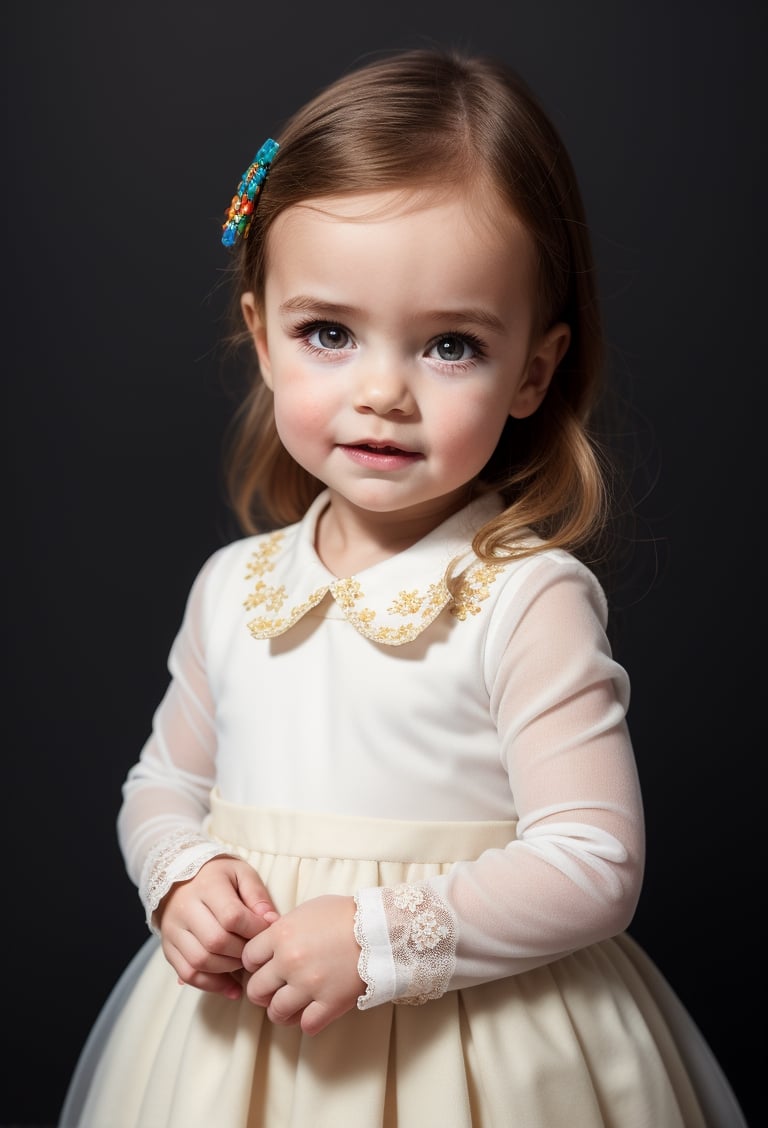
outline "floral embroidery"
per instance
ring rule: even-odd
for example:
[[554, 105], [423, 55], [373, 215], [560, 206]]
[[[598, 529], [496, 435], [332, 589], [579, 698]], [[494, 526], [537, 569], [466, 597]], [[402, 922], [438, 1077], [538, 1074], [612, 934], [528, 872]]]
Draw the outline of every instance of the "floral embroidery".
[[449, 935], [448, 926], [439, 924], [434, 912], [430, 911], [415, 915], [412, 933], [413, 945], [420, 951], [430, 950], [436, 947], [440, 940]]
[[417, 613], [421, 608], [424, 601], [423, 597], [415, 590], [408, 592], [401, 592], [387, 609], [389, 613], [405, 615]]
[[[283, 633], [321, 601], [329, 588], [321, 587], [312, 592], [306, 600], [293, 607], [285, 616], [278, 616], [288, 598], [285, 586], [270, 586], [259, 578], [253, 590], [244, 601], [245, 610], [253, 610], [262, 606], [275, 617], [260, 616], [246, 623], [255, 638], [271, 638]], [[260, 577], [274, 569], [277, 556], [285, 536], [283, 531], [278, 530], [264, 539], [253, 553], [248, 563], [245, 579]]]
[[363, 596], [363, 592], [360, 583], [355, 578], [348, 578], [339, 580], [330, 586], [336, 600], [340, 607], [347, 609], [351, 609], [356, 601]]
[[451, 613], [461, 621], [465, 620], [468, 614], [475, 615], [481, 611], [480, 603], [489, 597], [489, 585], [493, 583], [502, 569], [503, 565], [478, 564], [468, 570], [463, 579], [457, 595], [451, 608]]
[[403, 885], [394, 889], [392, 896], [393, 902], [397, 908], [403, 909], [407, 909], [413, 912], [421, 905], [424, 899], [424, 892], [416, 886]]
[[277, 588], [271, 587], [260, 580], [244, 603], [245, 609], [252, 610], [263, 604], [269, 612], [280, 612], [287, 595], [284, 585]]
[[384, 610], [366, 605], [366, 594], [359, 579], [353, 576], [335, 580], [312, 591], [307, 598], [287, 609], [286, 605], [291, 597], [284, 584], [270, 585], [262, 578], [274, 569], [284, 545], [285, 532], [279, 529], [260, 540], [249, 561], [245, 578], [257, 580], [243, 604], [247, 611], [261, 610], [261, 614], [246, 623], [253, 636], [260, 639], [274, 637], [286, 631], [330, 593], [349, 622], [364, 636], [375, 642], [396, 646], [414, 641], [448, 606], [452, 615], [461, 621], [478, 614], [490, 593], [490, 588], [503, 566], [477, 563], [469, 567], [461, 579], [455, 596], [451, 595], [444, 578], [427, 586], [426, 590], [404, 589], [396, 593]]
[[376, 642], [399, 645], [412, 641], [431, 623], [450, 600], [450, 594], [445, 583], [430, 584], [424, 596], [415, 590], [399, 592], [386, 610], [387, 614], [412, 619], [408, 622], [383, 623], [373, 624], [378, 612], [368, 607], [357, 609], [353, 604], [366, 597], [361, 585], [357, 579], [345, 579], [332, 584], [330, 590], [336, 600], [345, 611], [347, 619], [365, 636]]
[[270, 638], [285, 632], [289, 628], [322, 600], [328, 589], [325, 587], [321, 587], [310, 594], [307, 600], [293, 607], [286, 617], [268, 618], [262, 617], [249, 621], [247, 625], [253, 636], [257, 638]]
[[[455, 968], [455, 955], [458, 933], [456, 919], [449, 905], [434, 893], [428, 885], [411, 885], [404, 884], [382, 890], [382, 901], [385, 912], [398, 985], [398, 992], [394, 1002], [405, 1005], [420, 1005], [429, 1000], [439, 998], [445, 993]], [[364, 937], [358, 936], [363, 952], [361, 967], [367, 968], [368, 962]]]
[[274, 558], [277, 554], [285, 535], [282, 531], [278, 530], [267, 537], [253, 553], [246, 572], [246, 579], [263, 576], [267, 571], [271, 571], [274, 567]]
[[348, 620], [359, 632], [373, 641], [387, 643], [391, 645], [400, 645], [414, 640], [424, 630], [424, 624], [402, 624], [395, 626], [382, 625], [374, 629], [370, 626], [376, 612], [369, 610], [365, 610], [358, 614], [351, 614], [347, 616]]

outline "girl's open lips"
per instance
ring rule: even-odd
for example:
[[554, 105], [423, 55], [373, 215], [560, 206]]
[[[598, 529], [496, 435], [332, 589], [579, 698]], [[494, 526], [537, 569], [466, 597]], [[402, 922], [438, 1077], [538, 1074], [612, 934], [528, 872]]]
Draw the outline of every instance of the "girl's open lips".
[[359, 465], [370, 469], [387, 470], [397, 470], [411, 465], [425, 456], [419, 452], [407, 450], [394, 445], [368, 442], [362, 442], [353, 444], [339, 444], [339, 449]]

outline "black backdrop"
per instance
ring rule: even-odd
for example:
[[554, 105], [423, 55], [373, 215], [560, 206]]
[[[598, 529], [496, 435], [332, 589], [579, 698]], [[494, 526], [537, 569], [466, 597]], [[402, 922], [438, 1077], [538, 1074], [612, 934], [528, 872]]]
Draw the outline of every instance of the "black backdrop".
[[12, 1055], [0, 1091], [0, 1123], [52, 1124], [77, 1052], [114, 978], [146, 935], [138, 900], [125, 875], [113, 833], [120, 783], [142, 744], [166, 682], [165, 658], [192, 578], [208, 553], [237, 534], [221, 489], [220, 447], [231, 404], [218, 351], [224, 307], [219, 223], [240, 172], [263, 139], [309, 94], [372, 51], [436, 42], [500, 54], [535, 87], [568, 142], [581, 179], [594, 237], [613, 365], [632, 406], [623, 441], [634, 465], [637, 546], [616, 593], [613, 626], [616, 649], [634, 681], [630, 719], [646, 799], [649, 845], [646, 885], [631, 932], [648, 948], [702, 1026], [749, 1114], [759, 1116], [762, 938], [754, 920], [764, 898], [758, 879], [763, 741], [758, 738], [761, 591], [758, 586], [757, 463], [762, 450], [764, 186], [760, 179], [763, 28], [759, 2], [559, 0], [388, 3], [372, 9], [358, 0], [296, 7], [172, 0], [110, 7], [94, 0], [40, 1], [5, 8], [8, 133], [4, 176], [9, 238], [5, 269], [6, 355], [5, 400], [7, 741], [3, 811], [3, 1020]]

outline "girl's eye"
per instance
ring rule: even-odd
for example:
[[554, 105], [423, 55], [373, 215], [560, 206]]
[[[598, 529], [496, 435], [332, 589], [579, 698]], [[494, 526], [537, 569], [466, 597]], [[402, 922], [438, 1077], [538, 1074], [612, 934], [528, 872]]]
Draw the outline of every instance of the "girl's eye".
[[328, 324], [309, 327], [305, 331], [305, 339], [311, 346], [326, 350], [334, 350], [343, 349], [350, 346], [350, 338], [348, 332], [340, 326]]
[[479, 342], [466, 335], [452, 334], [445, 334], [435, 339], [427, 349], [427, 356], [448, 363], [466, 362], [474, 358], [482, 355], [482, 348]]

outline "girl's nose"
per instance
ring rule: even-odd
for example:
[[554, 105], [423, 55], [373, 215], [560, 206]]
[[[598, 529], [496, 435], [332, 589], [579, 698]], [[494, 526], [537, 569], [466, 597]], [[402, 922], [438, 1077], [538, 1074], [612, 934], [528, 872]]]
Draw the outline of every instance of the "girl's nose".
[[394, 412], [409, 415], [416, 410], [416, 402], [405, 374], [396, 363], [389, 362], [378, 364], [368, 364], [359, 379], [355, 392], [355, 407], [358, 412], [385, 415]]

